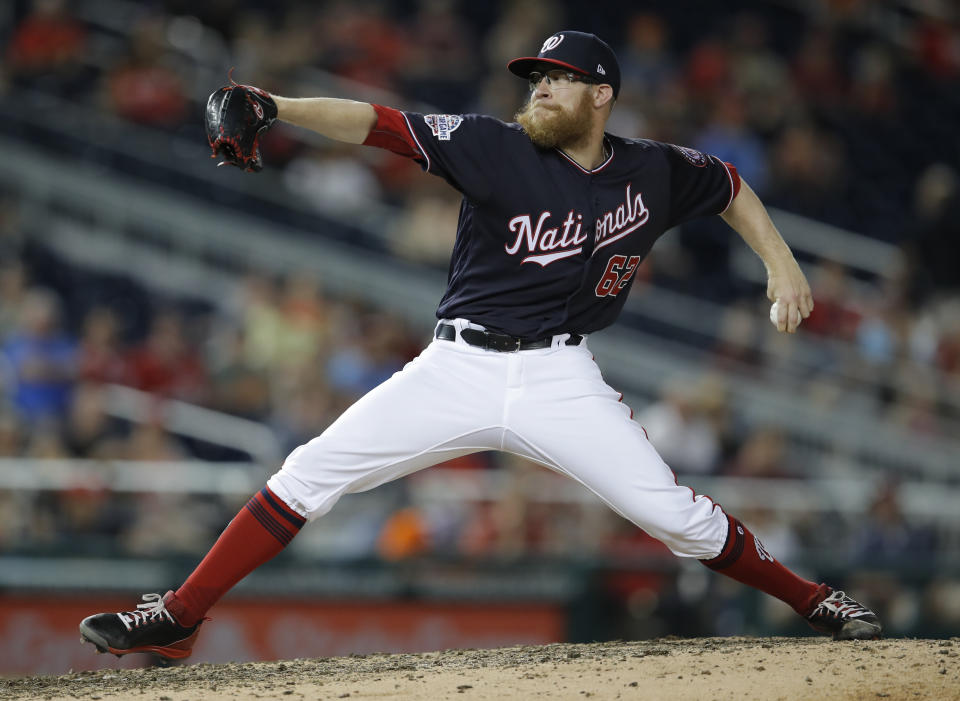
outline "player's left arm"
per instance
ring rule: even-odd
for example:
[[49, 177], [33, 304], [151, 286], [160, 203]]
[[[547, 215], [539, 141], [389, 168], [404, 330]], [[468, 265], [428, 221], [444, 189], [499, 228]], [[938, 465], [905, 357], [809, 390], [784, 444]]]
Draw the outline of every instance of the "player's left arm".
[[721, 216], [763, 260], [768, 274], [767, 297], [777, 304], [777, 327], [779, 331], [795, 332], [802, 318], [807, 318], [813, 309], [814, 304], [809, 284], [788, 246], [774, 225], [761, 201], [747, 183], [741, 179], [740, 190]]

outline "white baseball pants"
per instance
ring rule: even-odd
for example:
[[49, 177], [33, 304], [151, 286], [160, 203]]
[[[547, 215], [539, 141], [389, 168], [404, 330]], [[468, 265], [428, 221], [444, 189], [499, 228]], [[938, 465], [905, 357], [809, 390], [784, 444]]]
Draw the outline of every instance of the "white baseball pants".
[[580, 482], [620, 514], [663, 543], [677, 556], [710, 559], [722, 552], [727, 532], [727, 517], [708, 497], [696, 495], [690, 488], [679, 486], [672, 471], [667, 467], [616, 392], [605, 383], [584, 339], [579, 345], [565, 345], [566, 334], [555, 336], [551, 348], [510, 352], [489, 351], [469, 345], [459, 337], [460, 328], [481, 328], [460, 319], [449, 321], [459, 329], [456, 341], [434, 340], [418, 357], [355, 403], [317, 438], [293, 450], [280, 470], [269, 479], [267, 486], [297, 512], [311, 520], [328, 512], [343, 494], [365, 491], [449, 459], [482, 450], [502, 450], [523, 456]]

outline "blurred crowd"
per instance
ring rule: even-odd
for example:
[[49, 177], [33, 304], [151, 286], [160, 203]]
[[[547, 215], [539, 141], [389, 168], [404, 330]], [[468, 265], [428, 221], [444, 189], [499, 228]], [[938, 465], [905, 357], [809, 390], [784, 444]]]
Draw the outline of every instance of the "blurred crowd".
[[[645, 10], [625, 2], [605, 3], [604, 12], [558, 0], [482, 3], [442, 0], [253, 3], [239, 0], [194, 4], [176, 0], [155, 0], [150, 3], [20, 0], [10, 15], [1, 80], [10, 88], [51, 91], [135, 122], [196, 137], [203, 102], [213, 86], [203, 82], [232, 65], [237, 79], [290, 95], [316, 82], [318, 72], [388, 91], [379, 97], [451, 112], [479, 111], [510, 120], [525, 97], [525, 85], [504, 69], [509, 58], [535, 53], [545, 37], [565, 26], [593, 29], [614, 45], [621, 62], [624, 85], [610, 124], [611, 132], [690, 145], [730, 161], [767, 201], [892, 242], [914, 235], [937, 214], [927, 204], [912, 204], [912, 193], [931, 165], [942, 162], [953, 178], [960, 159], [950, 126], [960, 114], [960, 32], [955, 8], [944, 2], [927, 12], [896, 1], [818, 0], [803, 10], [752, 0], [729, 3], [653, 3]], [[356, 208], [377, 195], [427, 209], [436, 194], [423, 178], [407, 177], [417, 167], [368, 149], [364, 156], [336, 145], [302, 141], [302, 133], [280, 127], [263, 140], [270, 167], [288, 169], [289, 182], [322, 207]], [[449, 230], [444, 228], [431, 237], [416, 226], [422, 245], [445, 262]], [[936, 263], [939, 257], [921, 248], [925, 263]]]
[[[949, 434], [960, 413], [960, 248], [960, 149], [951, 128], [960, 118], [960, 19], [945, 3], [926, 9], [892, 1], [818, 0], [801, 9], [748, 0], [732, 3], [654, 3], [642, 10], [626, 2], [605, 4], [604, 13], [559, 0], [477, 3], [448, 0], [254, 3], [232, 0], [197, 5], [171, 0], [146, 3], [22, 0], [10, 15], [1, 82], [9, 89], [51, 92], [131, 122], [198, 140], [202, 103], [225, 67], [235, 66], [235, 78], [281, 93], [299, 95], [317, 85], [349, 95], [363, 89], [383, 89], [378, 98], [424, 109], [485, 112], [509, 120], [525, 97], [524, 84], [503, 68], [510, 58], [535, 52], [545, 36], [566, 25], [592, 29], [608, 39], [620, 57], [624, 86], [610, 122], [611, 132], [690, 145], [732, 162], [766, 202], [897, 245], [900, 253], [891, 269], [867, 275], [828, 260], [810, 261], [817, 308], [804, 329], [833, 343], [819, 344], [808, 391], [827, 402], [846, 389], [836, 376], [850, 376], [876, 394], [870, 411], [931, 435]], [[398, 206], [382, 238], [397, 256], [442, 267], [448, 263], [459, 205], [458, 195], [440, 179], [420, 175], [418, 165], [383, 151], [306, 138], [304, 132], [279, 125], [262, 139], [268, 169], [279, 172], [289, 191], [325, 215], [354, 215], [378, 200]], [[718, 353], [724, 361], [771, 368], [793, 361], [779, 348], [773, 361], [763, 351], [774, 344], [756, 305], [757, 290], [730, 275], [731, 247], [742, 246], [718, 220], [691, 223], [655, 249], [637, 278], [725, 304]]]
[[[873, 412], [921, 434], [950, 437], [960, 414], [960, 149], [953, 130], [960, 119], [960, 14], [943, 3], [943, 15], [928, 14], [894, 2], [815, 0], [803, 11], [760, 2], [647, 4], [607, 3], [600, 17], [591, 6], [556, 0], [479, 3], [452, 0], [281, 2], [151, 0], [145, 3], [18, 0], [4, 16], [0, 90], [49, 93], [145, 127], [196, 140], [211, 73], [234, 65], [236, 79], [291, 96], [327, 75], [402, 96], [400, 106], [489, 113], [508, 121], [525, 98], [523, 84], [503, 68], [511, 57], [536, 53], [544, 38], [561, 27], [590, 28], [609, 40], [620, 57], [624, 86], [609, 131], [689, 145], [731, 161], [766, 202], [891, 243], [899, 249], [896, 267], [868, 277], [827, 260], [809, 261], [816, 309], [803, 326], [810, 353], [800, 361], [771, 331], [754, 289], [730, 281], [730, 234], [709, 223], [687, 228], [645, 262], [641, 281], [701, 295], [726, 306], [704, 377], [671, 380], [636, 415], [667, 462], [683, 475], [783, 478], [808, 476], [811, 466], [797, 463], [780, 426], [747, 424], [730, 409], [723, 372], [734, 365], [772, 374], [798, 361], [813, 367], [802, 390], [829, 405], [841, 402], [847, 383], [870, 392]], [[170, 434], [159, 406], [154, 420], [130, 423], [111, 409], [107, 387], [118, 384], [267, 424], [287, 451], [321, 432], [345, 407], [412, 359], [426, 340], [380, 309], [329, 294], [318, 280], [294, 270], [279, 279], [250, 272], [226, 309], [155, 298], [129, 281], [75, 271], [30, 239], [10, 197], [0, 212], [0, 457], [160, 460], [244, 458], [237, 451]], [[401, 486], [393, 509], [357, 523], [351, 552], [398, 560], [425, 554], [577, 556], [587, 550], [615, 557], [662, 553], [661, 547], [604, 510], [538, 504], [523, 495], [528, 466], [506, 456], [479, 454], [450, 466], [467, 470], [499, 469], [510, 476], [502, 497], [451, 510], [425, 507]], [[292, 193], [324, 212], [348, 216], [379, 200], [399, 208], [386, 238], [399, 257], [444, 267], [449, 256], [460, 200], [447, 185], [388, 153], [318, 141], [280, 125], [263, 139], [264, 158]], [[170, 549], [201, 553], [237, 505], [209, 499], [118, 498], [93, 489], [34, 495], [28, 505], [0, 488], [0, 550], [36, 544], [67, 548], [78, 532], [144, 553]], [[899, 511], [896, 483], [885, 483], [862, 522], [847, 524], [835, 545], [855, 564], [871, 557], [920, 558], [934, 553], [936, 536]], [[818, 545], [815, 513], [788, 524], [761, 509], [750, 516], [753, 527], [782, 559]], [[168, 519], [174, 508], [197, 518]]]
[[[0, 462], [0, 474], [17, 458], [168, 461], [249, 459], [238, 451], [173, 434], [164, 425], [163, 400], [177, 399], [271, 426], [286, 451], [318, 434], [351, 403], [414, 357], [426, 339], [409, 331], [401, 319], [324, 291], [316, 279], [296, 272], [278, 280], [252, 273], [244, 278], [230, 309], [191, 308], [95, 273], [76, 271], [27, 237], [15, 258], [6, 258], [0, 269]], [[299, 536], [290, 553], [307, 558], [374, 558], [395, 564], [425, 557], [518, 563], [524, 558], [560, 558], [601, 564], [611, 570], [604, 597], [627, 611], [622, 635], [657, 634], [685, 619], [698, 596], [677, 588], [675, 562], [664, 547], [599, 503], [563, 497], [563, 489], [578, 488], [557, 475], [556, 500], [544, 488], [545, 470], [508, 454], [480, 453], [447, 463], [445, 479], [465, 479], [476, 486], [455, 498], [437, 499], [437, 489], [416, 476], [380, 489], [333, 512]], [[149, 555], [202, 554], [243, 501], [209, 494], [112, 492], [107, 479], [95, 479], [63, 489], [0, 490], [0, 552]], [[660, 396], [635, 412], [665, 460], [689, 483], [701, 476], [783, 479], [813, 477], [810, 464], [799, 462], [781, 426], [748, 424], [730, 408], [722, 373], [712, 370], [698, 380], [667, 381]], [[897, 481], [884, 481], [865, 514], [794, 510], [789, 515], [762, 504], [739, 514], [783, 562], [817, 572], [810, 553], [821, 553], [848, 566], [923, 573], [937, 566], [940, 548], [956, 542], [956, 534], [907, 517], [900, 507]], [[156, 398], [156, 416], [143, 422], [129, 421], [111, 407], [108, 389], [116, 384], [137, 388]], [[893, 607], [905, 594], [901, 586], [886, 580], [880, 595]], [[97, 290], [97, 303], [78, 303], [69, 290]], [[928, 614], [914, 606], [901, 624], [907, 629]], [[630, 574], [634, 568], [650, 565], [658, 576]], [[743, 632], [732, 623], [718, 632]]]
[[[385, 380], [418, 352], [424, 339], [408, 331], [400, 319], [354, 301], [324, 296], [314, 278], [297, 273], [280, 280], [252, 273], [239, 285], [234, 312], [185, 308], [174, 300], [159, 302], [140, 290], [138, 299], [132, 298], [127, 284], [116, 288], [106, 276], [86, 276], [83, 281], [97, 288], [103, 301], [65, 315], [66, 299], [33, 277], [35, 271], [48, 283], [60, 283], [49, 266], [39, 272], [29, 266], [36, 247], [31, 244], [22, 261], [5, 261], [0, 268], [0, 372], [2, 437], [0, 455], [24, 457], [163, 460], [194, 456], [209, 459], [238, 457], [236, 453], [217, 453], [215, 446], [178, 442], [164, 434], [162, 399], [175, 399], [272, 426], [287, 452], [317, 434], [357, 398]], [[155, 419], [131, 426], [113, 418], [106, 389], [113, 385], [129, 386], [157, 398]], [[56, 259], [40, 256], [46, 267]]]

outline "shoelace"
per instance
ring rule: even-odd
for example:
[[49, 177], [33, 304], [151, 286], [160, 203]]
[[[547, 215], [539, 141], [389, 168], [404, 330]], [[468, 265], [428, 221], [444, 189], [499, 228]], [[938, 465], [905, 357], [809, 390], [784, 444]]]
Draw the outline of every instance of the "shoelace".
[[864, 615], [869, 615], [871, 612], [865, 607], [849, 597], [842, 591], [837, 591], [818, 605], [818, 612], [821, 608], [829, 615], [840, 617], [847, 615], [851, 618]]
[[176, 623], [173, 617], [166, 609], [164, 603], [160, 594], [154, 593], [143, 594], [144, 603], [138, 604], [136, 611], [131, 611], [117, 614], [120, 619], [123, 623], [128, 631], [145, 623], [155, 621], [165, 616], [171, 623]]

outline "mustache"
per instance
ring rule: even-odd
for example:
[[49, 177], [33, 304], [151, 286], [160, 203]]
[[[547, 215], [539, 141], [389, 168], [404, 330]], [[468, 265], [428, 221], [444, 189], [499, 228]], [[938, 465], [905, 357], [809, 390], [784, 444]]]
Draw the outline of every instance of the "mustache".
[[[582, 95], [576, 107], [571, 108], [552, 103], [542, 96], [531, 95], [519, 112], [515, 115], [515, 119], [536, 147], [545, 149], [572, 143], [582, 138], [590, 129], [592, 116], [589, 103]], [[548, 114], [537, 113], [534, 107], [543, 107]]]
[[541, 99], [536, 101], [531, 101], [528, 106], [530, 108], [537, 106], [541, 107], [550, 111], [559, 111], [562, 109], [560, 105], [548, 104], [544, 103]]

